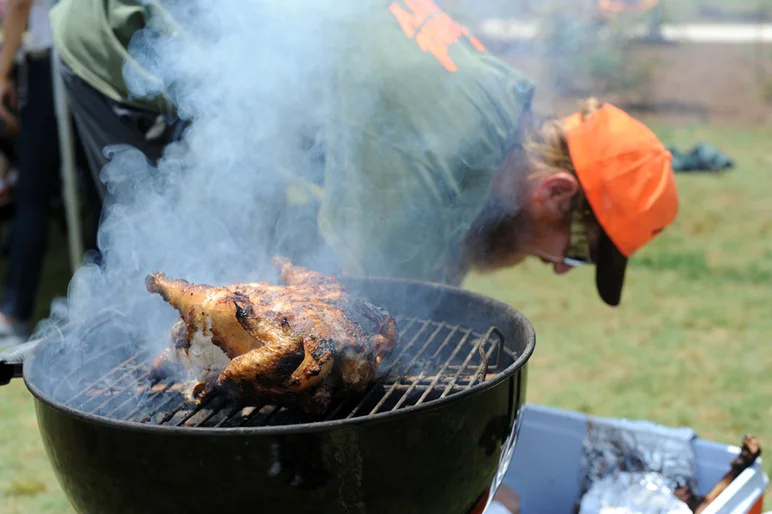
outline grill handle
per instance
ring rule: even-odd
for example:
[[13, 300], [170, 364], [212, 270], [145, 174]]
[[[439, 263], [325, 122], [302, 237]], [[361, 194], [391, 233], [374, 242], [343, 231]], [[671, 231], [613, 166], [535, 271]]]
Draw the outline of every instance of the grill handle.
[[15, 346], [0, 353], [0, 386], [7, 385], [14, 378], [21, 378], [23, 375], [23, 362], [26, 357], [30, 356], [41, 342], [41, 340], [37, 339]]
[[[14, 378], [19, 378], [23, 377], [23, 362], [26, 358], [31, 357], [35, 350], [42, 342], [52, 340], [45, 336], [38, 336], [38, 338], [29, 340], [25, 343], [10, 348], [0, 353], [0, 386], [6, 385]], [[97, 328], [108, 321], [122, 315], [121, 313], [113, 309], [105, 309], [96, 319], [93, 323], [90, 328]], [[73, 323], [68, 323], [58, 329], [61, 334], [74, 328]]]

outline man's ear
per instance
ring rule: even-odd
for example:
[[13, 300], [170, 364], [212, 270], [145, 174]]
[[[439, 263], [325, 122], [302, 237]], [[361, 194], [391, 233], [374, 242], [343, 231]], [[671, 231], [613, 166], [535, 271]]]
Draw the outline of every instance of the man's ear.
[[532, 199], [537, 206], [537, 210], [541, 212], [548, 217], [558, 217], [567, 212], [570, 207], [572, 198], [576, 195], [579, 190], [579, 183], [575, 176], [566, 172], [559, 172], [548, 176], [541, 178], [532, 191]]
[[572, 198], [578, 192], [579, 188], [578, 180], [572, 174], [565, 172], [558, 172], [541, 179], [534, 192], [539, 198], [540, 202], [559, 201], [565, 198]]

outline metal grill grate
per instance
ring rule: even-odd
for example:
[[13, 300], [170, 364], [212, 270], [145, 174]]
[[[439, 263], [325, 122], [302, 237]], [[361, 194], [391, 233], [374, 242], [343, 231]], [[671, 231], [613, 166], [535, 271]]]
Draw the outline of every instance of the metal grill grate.
[[213, 397], [198, 406], [184, 401], [181, 384], [168, 381], [152, 385], [149, 379], [152, 356], [134, 355], [66, 402], [71, 408], [97, 415], [142, 424], [206, 428], [293, 425], [374, 415], [436, 400], [470, 388], [494, 376], [513, 362], [516, 356], [504, 344], [503, 335], [493, 326], [484, 334], [446, 323], [414, 318], [396, 317], [401, 336], [395, 353], [379, 367], [379, 377], [363, 395], [336, 401], [324, 416], [313, 416], [273, 404], [247, 405], [234, 404], [221, 397]]

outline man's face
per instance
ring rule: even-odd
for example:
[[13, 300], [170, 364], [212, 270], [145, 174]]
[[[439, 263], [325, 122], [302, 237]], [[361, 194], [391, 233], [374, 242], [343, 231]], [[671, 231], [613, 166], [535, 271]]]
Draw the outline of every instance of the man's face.
[[[568, 173], [558, 173], [550, 176], [535, 178], [527, 183], [522, 196], [522, 209], [510, 216], [491, 217], [491, 221], [481, 221], [473, 228], [472, 235], [467, 241], [467, 255], [472, 268], [482, 271], [491, 271], [516, 265], [529, 256], [537, 257], [545, 263], [552, 265], [556, 274], [563, 274], [571, 270], [573, 266], [565, 262], [565, 257], [576, 257], [570, 254], [576, 245], [577, 234], [586, 238], [585, 247], [590, 254], [597, 246], [601, 230], [596, 222], [586, 220], [572, 226], [572, 218], [580, 190], [578, 182], [574, 176]], [[501, 212], [506, 212], [506, 206], [501, 205]], [[575, 233], [572, 242], [572, 227]]]
[[591, 217], [583, 214], [581, 204], [577, 201], [582, 197], [577, 179], [569, 173], [558, 173], [547, 177], [536, 178], [529, 184], [526, 202], [523, 211], [524, 222], [530, 223], [531, 227], [527, 237], [521, 241], [521, 251], [528, 255], [538, 257], [544, 262], [552, 265], [556, 274], [562, 274], [571, 270], [573, 266], [565, 262], [565, 258], [576, 258], [577, 243], [584, 242], [578, 246], [584, 250], [582, 257], [590, 258], [597, 246], [600, 236], [600, 227]]

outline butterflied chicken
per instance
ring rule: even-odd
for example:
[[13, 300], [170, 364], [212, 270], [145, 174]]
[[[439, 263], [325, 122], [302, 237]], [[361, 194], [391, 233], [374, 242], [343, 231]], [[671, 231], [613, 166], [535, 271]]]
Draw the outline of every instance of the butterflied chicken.
[[[273, 262], [279, 270], [283, 285], [258, 282], [216, 287], [169, 278], [160, 272], [149, 274], [145, 283], [150, 292], [159, 294], [181, 314], [171, 331], [171, 348], [158, 357], [153, 366], [155, 376], [165, 376], [176, 367], [184, 367], [195, 384], [189, 392], [192, 398], [199, 401], [205, 396], [217, 392], [245, 402], [269, 401], [296, 406], [310, 413], [324, 412], [328, 408], [333, 391], [361, 392], [373, 381], [378, 364], [391, 352], [398, 339], [396, 323], [387, 312], [361, 299], [350, 296], [337, 279], [291, 264], [288, 259], [276, 258]], [[365, 330], [351, 315], [356, 311], [373, 324], [372, 330]]]

